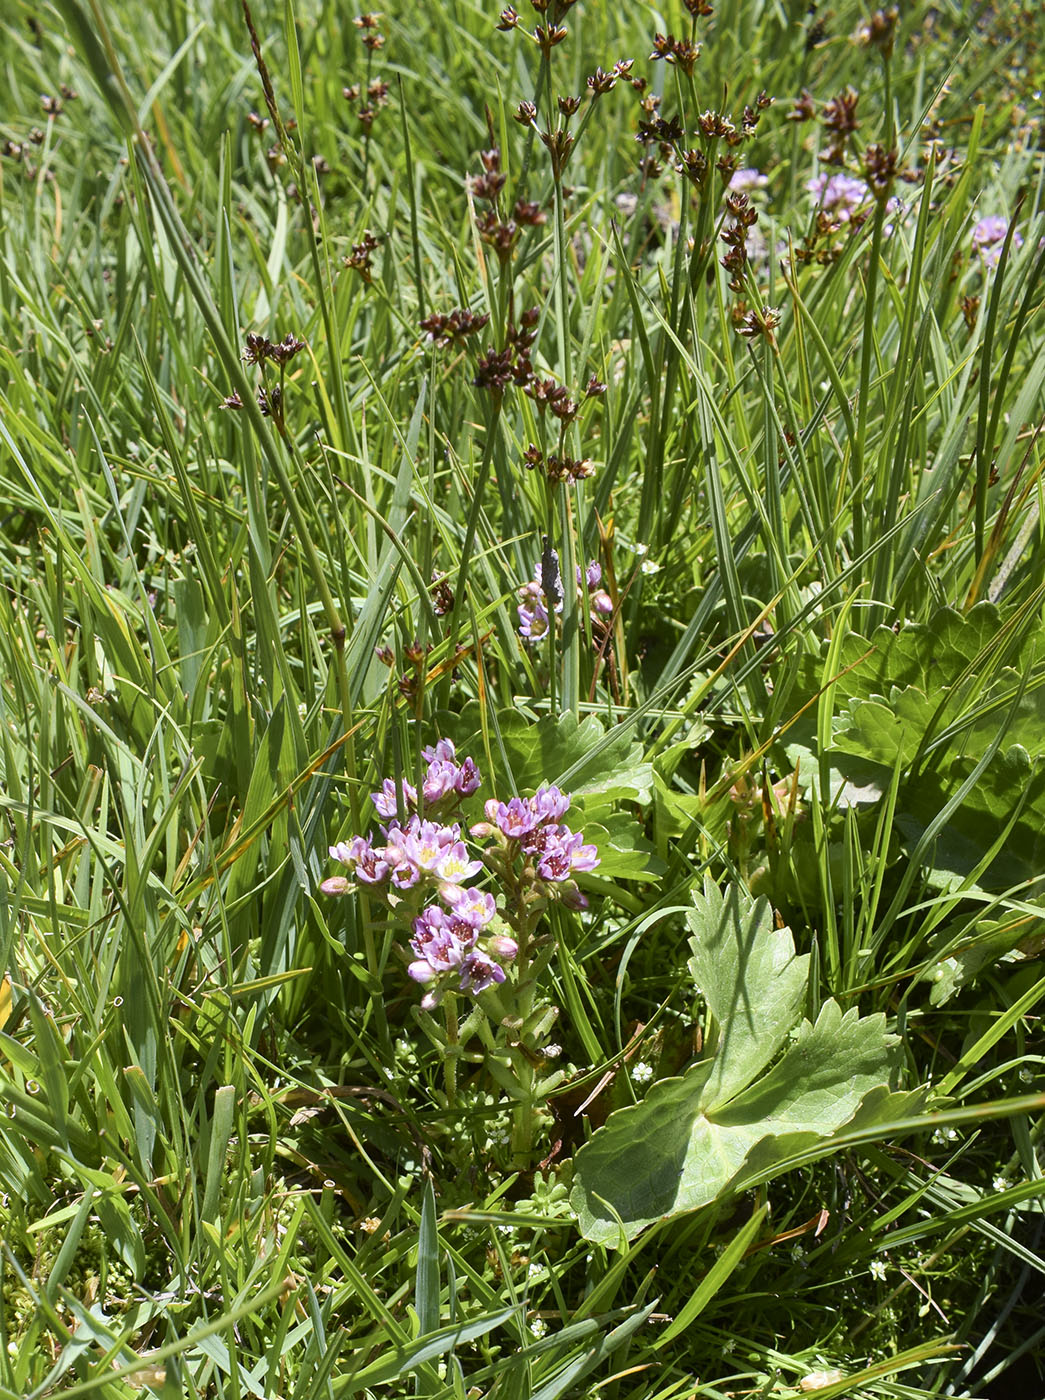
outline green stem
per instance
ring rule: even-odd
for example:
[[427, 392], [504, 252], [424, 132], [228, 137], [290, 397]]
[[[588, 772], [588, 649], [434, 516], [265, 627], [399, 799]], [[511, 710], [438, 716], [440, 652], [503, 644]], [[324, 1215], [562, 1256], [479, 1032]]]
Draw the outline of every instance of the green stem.
[[863, 476], [869, 392], [874, 343], [874, 316], [882, 237], [886, 208], [885, 200], [878, 200], [876, 204], [866, 292], [857, 405], [856, 433], [851, 460], [851, 474], [854, 556], [859, 557], [864, 551], [865, 529], [863, 503]]
[[447, 1052], [444, 1057], [444, 1080], [446, 1089], [448, 1106], [452, 1109], [457, 1106], [457, 1085], [458, 1053], [460, 1042], [460, 1033], [455, 993], [449, 992], [443, 1001], [447, 1032]]

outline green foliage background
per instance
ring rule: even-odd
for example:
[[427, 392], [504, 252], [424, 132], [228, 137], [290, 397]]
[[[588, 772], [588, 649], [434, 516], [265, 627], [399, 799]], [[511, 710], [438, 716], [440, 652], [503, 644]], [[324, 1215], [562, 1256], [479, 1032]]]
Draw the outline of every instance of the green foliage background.
[[[388, 10], [372, 53], [348, 11], [322, 0], [255, 4], [253, 19], [276, 110], [269, 111], [243, 12], [222, 1], [15, 4], [0, 19], [5, 101], [0, 118], [0, 1083], [0, 1396], [332, 1396], [791, 1396], [813, 1378], [820, 1396], [988, 1395], [1040, 1380], [1041, 1201], [1042, 631], [1042, 20], [1034, 6], [904, 5], [891, 57], [856, 40], [862, 8], [743, 0], [703, 21], [694, 77], [649, 58], [656, 31], [689, 32], [684, 6], [577, 4], [548, 65], [521, 31], [498, 33], [496, 7], [457, 2]], [[566, 1074], [539, 1169], [513, 1170], [498, 1087], [476, 1072], [455, 1109], [395, 949], [403, 940], [362, 901], [320, 896], [329, 844], [368, 827], [369, 791], [444, 733], [472, 752], [497, 796], [561, 780], [602, 854], [585, 917], [562, 915], [550, 988]], [[794, 1015], [732, 1086], [756, 1095], [825, 1015], [891, 1048], [846, 1106], [877, 1084], [896, 1117], [822, 1116], [826, 1140], [755, 1158], [747, 1176], [706, 1174], [646, 1233], [587, 1228], [583, 1163], [646, 1155], [634, 1130], [698, 1078], [721, 1073], [725, 1016], [699, 960], [715, 899], [743, 907], [764, 940], [789, 930]], [[705, 108], [738, 114], [764, 89], [774, 99], [741, 159], [768, 175], [754, 201], [767, 251], [738, 310], [721, 263], [722, 191], [699, 201], [670, 167], [643, 179], [640, 94], [624, 80], [574, 121], [575, 151], [557, 185], [542, 141], [512, 119], [518, 103], [586, 93], [587, 75], [627, 58], [694, 140]], [[476, 388], [477, 356], [530, 306], [538, 310], [535, 368], [581, 396], [590, 377], [604, 383], [561, 444], [595, 474], [557, 492], [521, 463], [551, 429], [524, 394]], [[846, 159], [895, 139], [902, 206], [814, 236], [824, 103], [857, 89], [860, 128]], [[517, 636], [516, 589], [532, 575], [546, 534], [572, 567], [598, 558], [617, 610], [602, 652], [569, 588], [560, 635], [531, 650]], [[495, 144], [512, 194], [539, 202], [547, 222], [523, 229], [506, 265], [476, 231], [474, 179]], [[305, 339], [285, 378], [285, 431], [260, 411], [246, 333]], [[461, 306], [491, 319], [476, 343], [440, 349], [419, 322]], [[993, 270], [970, 246], [973, 224], [1002, 214], [1015, 230]], [[774, 337], [738, 337], [733, 311], [778, 310]], [[737, 978], [769, 1013], [783, 985], [740, 962]], [[368, 134], [345, 87], [388, 84]], [[453, 587], [453, 612], [434, 611], [433, 570]], [[370, 280], [344, 264], [372, 233]], [[813, 123], [787, 120], [805, 88], [819, 105]]]

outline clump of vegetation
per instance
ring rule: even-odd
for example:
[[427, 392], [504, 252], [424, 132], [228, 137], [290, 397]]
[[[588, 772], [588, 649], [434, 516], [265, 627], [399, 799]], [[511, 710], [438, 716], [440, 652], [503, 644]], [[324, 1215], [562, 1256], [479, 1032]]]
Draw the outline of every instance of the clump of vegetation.
[[1040, 1389], [1043, 918], [1045, 543], [1041, 518], [1045, 239], [1041, 155], [1029, 99], [1045, 82], [1037, 14], [958, 0], [944, 7], [635, 5], [543, 0], [496, 13], [450, 4], [346, 17], [311, 0], [151, 12], [134, 1], [61, 0], [1, 19], [9, 93], [0, 124], [0, 558], [0, 712], [5, 830], [0, 849], [0, 1397], [421, 1395], [455, 1397], [988, 1396]]

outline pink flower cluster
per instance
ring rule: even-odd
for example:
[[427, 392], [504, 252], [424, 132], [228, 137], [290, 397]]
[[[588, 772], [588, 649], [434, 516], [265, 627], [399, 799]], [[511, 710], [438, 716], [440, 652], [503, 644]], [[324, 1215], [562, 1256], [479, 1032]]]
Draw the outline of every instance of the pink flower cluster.
[[489, 954], [495, 951], [503, 961], [510, 961], [519, 950], [515, 940], [503, 935], [489, 939], [487, 952], [477, 946], [479, 937], [496, 916], [496, 906], [492, 895], [476, 890], [449, 887], [441, 892], [447, 905], [445, 909], [436, 903], [426, 907], [413, 923], [414, 936], [409, 945], [417, 958], [408, 966], [408, 973], [416, 981], [423, 984], [431, 983], [446, 974], [456, 973], [460, 990], [474, 994], [505, 980], [505, 970]]
[[[531, 799], [513, 798], [506, 804], [493, 799], [484, 804], [487, 822], [471, 828], [474, 835], [498, 835], [510, 862], [518, 852], [532, 868], [534, 880], [544, 895], [557, 894], [575, 907], [585, 907], [586, 901], [571, 879], [574, 873], [594, 870], [600, 862], [596, 846], [583, 843], [583, 836], [558, 821], [570, 807], [571, 797], [554, 786], [541, 787]], [[563, 886], [570, 881], [569, 887], [554, 891], [547, 888], [549, 884]]]
[[[985, 267], [992, 268], [997, 266], [1008, 230], [1008, 221], [1004, 216], [991, 215], [980, 219], [974, 227], [971, 240], [973, 252], [979, 254]], [[1024, 240], [1020, 232], [1014, 231], [1011, 248], [1018, 249], [1023, 245]]]
[[[473, 837], [497, 836], [501, 852], [488, 852], [489, 860], [473, 857], [453, 816], [459, 801], [477, 790], [482, 778], [470, 757], [458, 763], [453, 743], [443, 739], [422, 753], [429, 766], [418, 789], [404, 781], [399, 789], [388, 779], [371, 797], [378, 814], [386, 819], [380, 838], [357, 836], [330, 847], [330, 856], [348, 869], [350, 875], [329, 877], [320, 887], [325, 894], [340, 895], [362, 885], [411, 927], [409, 976], [419, 983], [432, 985], [421, 1005], [430, 1010], [451, 986], [474, 995], [505, 980], [504, 965], [518, 956], [519, 944], [505, 929], [513, 927], [511, 913], [499, 914], [494, 896], [467, 883], [488, 865], [503, 876], [506, 890], [518, 892], [525, 886], [539, 902], [554, 896], [578, 908], [586, 904], [571, 875], [593, 869], [600, 863], [596, 848], [559, 821], [570, 806], [570, 796], [551, 786], [540, 789], [532, 798], [486, 803], [487, 822], [471, 827]], [[400, 802], [410, 813], [405, 818], [396, 812]], [[522, 875], [513, 871], [521, 855]]]
[[[528, 642], [535, 642], [546, 635], [549, 629], [550, 617], [547, 597], [542, 587], [541, 567], [539, 562], [534, 578], [518, 589], [519, 603], [518, 610], [520, 635]], [[612, 601], [608, 593], [601, 587], [601, 566], [593, 560], [583, 573], [587, 581], [591, 621], [596, 622], [604, 621], [613, 611]], [[578, 600], [583, 597], [582, 572], [578, 564], [577, 569]], [[563, 599], [559, 597], [555, 600], [554, 613], [562, 613]]]
[[[473, 760], [468, 756], [458, 766], [454, 744], [449, 740], [440, 738], [435, 745], [422, 750], [422, 756], [428, 765], [421, 787], [421, 807], [427, 811], [442, 805], [448, 806], [476, 791], [481, 784], [481, 777]], [[380, 792], [372, 794], [372, 800], [379, 815], [387, 819], [395, 818], [399, 810], [399, 794], [393, 779], [384, 779]], [[404, 780], [401, 785], [403, 806], [407, 812], [418, 808], [418, 793], [414, 786]]]
[[[863, 180], [841, 172], [831, 174], [823, 173], [807, 182], [805, 188], [814, 196], [817, 207], [838, 226], [853, 222], [861, 222], [868, 212], [874, 197], [872, 190]], [[894, 216], [903, 213], [903, 203], [898, 197], [894, 196], [887, 201], [887, 208]], [[889, 237], [893, 231], [893, 224], [887, 224], [883, 231]]]

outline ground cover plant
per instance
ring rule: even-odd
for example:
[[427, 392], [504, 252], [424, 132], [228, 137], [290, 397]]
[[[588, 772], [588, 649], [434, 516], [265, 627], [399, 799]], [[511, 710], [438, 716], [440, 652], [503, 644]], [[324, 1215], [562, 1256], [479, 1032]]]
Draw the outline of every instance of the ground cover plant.
[[762, 3], [436, 5], [358, 15], [322, 0], [12, 3], [0, 18], [6, 99], [0, 118], [0, 807], [0, 1396], [431, 1397], [1038, 1396], [1042, 1381], [1042, 1005], [1045, 631], [1042, 21], [1035, 6]]

